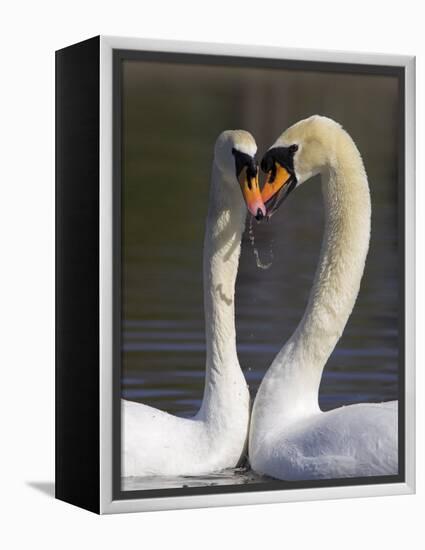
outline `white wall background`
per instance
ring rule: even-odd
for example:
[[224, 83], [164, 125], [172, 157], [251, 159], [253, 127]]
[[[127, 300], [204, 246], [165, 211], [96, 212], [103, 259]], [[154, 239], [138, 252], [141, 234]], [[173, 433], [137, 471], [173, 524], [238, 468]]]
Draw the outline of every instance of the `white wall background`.
[[[1, 146], [0, 165], [1, 310], [0, 417], [1, 426], [0, 475], [0, 545], [4, 548], [122, 548], [126, 547], [165, 548], [226, 548], [309, 547], [335, 549], [422, 547], [424, 540], [424, 337], [423, 288], [424, 274], [424, 107], [424, 18], [419, 1], [376, 2], [360, 0], [272, 1], [213, 0], [207, 3], [186, 0], [146, 2], [82, 0], [48, 2], [43, 0], [4, 3], [1, 10], [0, 31], [1, 48], [0, 115]], [[59, 502], [29, 484], [52, 481], [54, 468], [54, 341], [54, 212], [53, 208], [54, 148], [54, 50], [99, 33], [160, 38], [413, 54], [418, 55], [418, 154], [417, 203], [418, 225], [418, 346], [417, 369], [418, 399], [418, 495], [412, 496], [261, 506], [100, 517]]]

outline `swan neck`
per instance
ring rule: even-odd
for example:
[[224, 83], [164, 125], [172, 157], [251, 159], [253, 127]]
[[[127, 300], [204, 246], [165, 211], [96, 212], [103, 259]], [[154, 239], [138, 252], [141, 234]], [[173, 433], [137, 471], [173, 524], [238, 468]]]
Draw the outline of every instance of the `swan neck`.
[[214, 163], [212, 174], [209, 203], [204, 244], [203, 272], [204, 282], [204, 300], [206, 335], [206, 393], [211, 385], [216, 383], [225, 384], [225, 380], [241, 374], [236, 350], [235, 311], [235, 283], [237, 274], [240, 252], [242, 235], [245, 227], [246, 209], [240, 189], [232, 182], [226, 182], [225, 177]]
[[324, 365], [332, 352], [342, 333], [350, 316], [357, 298], [363, 273], [370, 240], [371, 209], [368, 182], [361, 158], [353, 142], [349, 156], [344, 148], [344, 154], [337, 155], [338, 161], [327, 166], [322, 174], [322, 190], [325, 218], [325, 224], [319, 260], [305, 313], [295, 335], [296, 346], [304, 352], [311, 351], [309, 359], [319, 375], [319, 384]]
[[281, 422], [318, 411], [319, 388], [323, 369], [342, 333], [354, 306], [359, 290], [369, 244], [371, 207], [367, 178], [359, 152], [347, 134], [343, 141], [343, 147], [334, 154], [335, 161], [326, 165], [322, 172], [322, 190], [325, 215], [325, 225], [319, 260], [305, 313], [295, 332], [277, 356], [266, 376], [259, 401], [259, 408], [264, 397], [275, 399], [275, 409], [282, 415]]

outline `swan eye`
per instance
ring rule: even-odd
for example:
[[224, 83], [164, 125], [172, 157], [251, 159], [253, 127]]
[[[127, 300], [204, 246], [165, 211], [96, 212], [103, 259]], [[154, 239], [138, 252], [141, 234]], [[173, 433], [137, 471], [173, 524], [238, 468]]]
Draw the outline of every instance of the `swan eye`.
[[232, 154], [235, 158], [235, 162], [236, 176], [239, 177], [243, 169], [246, 167], [247, 175], [250, 178], [255, 178], [257, 174], [258, 170], [258, 162], [256, 158], [249, 155], [245, 153], [241, 152], [235, 148], [232, 148]]
[[[295, 177], [294, 166], [294, 155], [299, 147], [296, 143], [287, 147], [276, 147], [269, 149], [262, 159], [261, 164], [261, 169], [266, 173], [275, 172], [273, 171], [277, 168], [276, 163], [287, 170], [289, 173]], [[272, 173], [273, 179], [276, 174]]]

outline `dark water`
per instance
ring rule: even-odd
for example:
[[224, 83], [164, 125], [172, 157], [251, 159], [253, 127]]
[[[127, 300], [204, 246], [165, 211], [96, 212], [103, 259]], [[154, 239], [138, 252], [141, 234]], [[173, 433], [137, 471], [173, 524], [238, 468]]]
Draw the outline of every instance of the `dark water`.
[[[320, 391], [320, 404], [323, 410], [350, 403], [396, 399], [398, 391], [398, 312], [396, 175], [397, 171], [395, 107], [397, 98], [397, 84], [387, 77], [322, 75], [285, 71], [280, 82], [277, 74], [257, 70], [254, 90], [249, 97], [241, 83], [249, 77], [245, 73], [218, 68], [185, 67], [186, 80], [173, 67], [129, 63], [125, 70], [123, 222], [123, 397], [150, 405], [181, 416], [191, 416], [197, 412], [202, 398], [204, 378], [205, 346], [202, 295], [202, 254], [204, 223], [207, 209], [209, 175], [214, 141], [221, 129], [244, 127], [255, 135], [260, 151], [265, 151], [285, 127], [296, 120], [316, 112], [330, 116], [343, 123], [356, 141], [363, 156], [369, 177], [373, 207], [371, 247], [359, 297], [345, 331], [325, 369]], [[257, 267], [247, 230], [244, 235], [236, 289], [237, 348], [241, 365], [253, 397], [266, 370], [301, 318], [307, 300], [319, 254], [323, 223], [320, 181], [316, 178], [295, 191], [269, 223], [255, 224], [255, 237], [263, 262], [268, 263], [273, 250], [272, 266], [265, 271]], [[144, 488], [223, 483], [249, 483], [257, 481], [255, 475], [241, 470], [232, 470], [216, 477], [154, 480], [126, 480], [126, 488]], [[283, 83], [286, 87], [285, 109], [269, 113], [264, 106], [272, 103]], [[267, 117], [274, 122], [268, 126], [263, 121]], [[369, 102], [365, 103], [362, 93], [368, 93]], [[210, 72], [221, 71], [219, 78]]]

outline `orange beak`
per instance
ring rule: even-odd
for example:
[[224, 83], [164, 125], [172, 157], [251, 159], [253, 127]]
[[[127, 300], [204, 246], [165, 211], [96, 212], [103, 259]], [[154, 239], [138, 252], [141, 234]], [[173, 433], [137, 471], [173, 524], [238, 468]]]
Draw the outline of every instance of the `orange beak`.
[[269, 201], [288, 183], [290, 179], [290, 175], [288, 171], [282, 166], [277, 162], [275, 162], [274, 168], [268, 172], [267, 180], [264, 186], [261, 194], [263, 201], [265, 204]]
[[245, 202], [250, 213], [259, 220], [266, 216], [266, 209], [262, 197], [259, 185], [258, 174], [258, 170], [255, 176], [248, 175], [247, 167], [244, 167], [239, 174], [238, 179]]
[[286, 168], [282, 166], [279, 162], [275, 161], [271, 170], [267, 172], [267, 180], [262, 190], [261, 196], [266, 207], [268, 220], [276, 211], [296, 185], [296, 178], [289, 173]]

